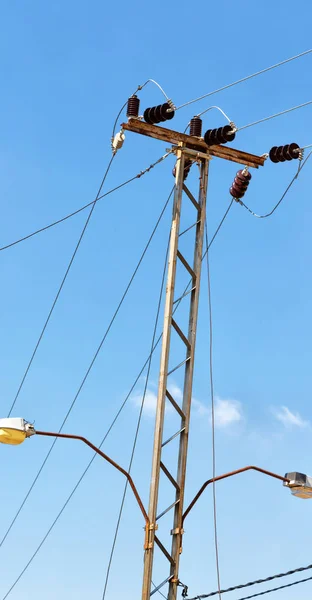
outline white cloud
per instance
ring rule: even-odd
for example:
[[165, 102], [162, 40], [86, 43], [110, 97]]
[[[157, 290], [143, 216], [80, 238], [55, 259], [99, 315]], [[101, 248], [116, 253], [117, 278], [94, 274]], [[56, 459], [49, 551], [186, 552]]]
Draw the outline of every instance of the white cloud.
[[[144, 404], [143, 410], [146, 415], [152, 417], [155, 415], [157, 400], [157, 396], [153, 391], [149, 390], [147, 390], [145, 395]], [[133, 402], [136, 407], [140, 408], [142, 403], [143, 393], [138, 393], [131, 398]]]
[[215, 408], [214, 412], [215, 420], [215, 426], [220, 428], [224, 428], [236, 422], [240, 422], [243, 418], [242, 407], [241, 403], [235, 400], [229, 399], [223, 399], [219, 397], [215, 397]]
[[168, 385], [168, 389], [170, 393], [177, 402], [181, 401], [183, 397], [183, 393], [181, 388], [176, 384], [174, 382], [170, 382]]
[[[157, 400], [157, 393], [150, 389], [147, 389], [145, 396], [143, 408], [143, 412], [146, 416], [150, 417], [154, 417], [156, 412]], [[140, 408], [142, 403], [143, 396], [143, 392], [133, 395], [132, 397], [132, 401], [136, 407]], [[167, 400], [166, 405], [166, 411], [171, 412], [174, 410], [170, 403]]]
[[[236, 422], [241, 421], [243, 417], [241, 403], [235, 400], [229, 399], [223, 399], [217, 396], [215, 399], [215, 426], [219, 428], [225, 428]], [[152, 418], [155, 416], [157, 401], [157, 387], [153, 382], [149, 382], [151, 387], [147, 389], [145, 397], [143, 411], [145, 415]], [[207, 417], [211, 424], [211, 407], [204, 404], [193, 396], [192, 401], [192, 407], [194, 415]], [[180, 405], [183, 397], [182, 389], [175, 382], [169, 382], [168, 388], [175, 401]], [[143, 390], [132, 397], [132, 401], [136, 407], [140, 408], [142, 402]], [[167, 399], [166, 406], [166, 412], [174, 413], [174, 409]]]
[[293, 426], [303, 428], [309, 426], [309, 422], [304, 420], [298, 412], [294, 413], [289, 410], [287, 406], [282, 406], [278, 408], [273, 408], [272, 411], [276, 419], [280, 421], [286, 427], [291, 427]]
[[195, 398], [193, 396], [192, 401], [192, 406], [195, 411], [197, 415], [202, 416], [207, 415], [211, 413], [211, 409]]

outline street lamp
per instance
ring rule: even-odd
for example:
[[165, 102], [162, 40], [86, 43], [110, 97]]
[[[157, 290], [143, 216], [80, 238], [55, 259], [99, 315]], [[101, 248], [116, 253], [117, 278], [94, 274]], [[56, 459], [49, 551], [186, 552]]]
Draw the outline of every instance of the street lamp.
[[286, 473], [285, 477], [289, 480], [284, 482], [284, 485], [290, 488], [292, 494], [297, 497], [304, 499], [312, 498], [312, 477], [310, 477], [305, 474], [300, 473], [296, 472], [289, 472], [291, 473]]
[[288, 487], [293, 495], [305, 499], [312, 498], [312, 477], [308, 477], [307, 475], [295, 472], [286, 473], [284, 477], [275, 473], [268, 471], [256, 466], [246, 466], [246, 467], [212, 478], [206, 481], [201, 487], [189, 505], [184, 512], [182, 518], [182, 522], [183, 524], [185, 519], [208, 485], [214, 482], [251, 470], [253, 470], [282, 481], [284, 486]]
[[0, 420], [0, 443], [12, 445], [20, 445], [25, 439], [35, 435], [78, 440], [83, 442], [125, 476], [131, 488], [145, 520], [145, 534], [146, 532], [145, 547], [146, 547], [148, 531], [150, 523], [148, 515], [130, 474], [118, 464], [105, 454], [88, 440], [81, 436], [68, 434], [39, 431], [35, 430], [34, 426], [21, 418], [5, 418]]
[[[26, 438], [36, 435], [58, 438], [72, 439], [81, 441], [87, 445], [94, 451], [125, 476], [130, 486], [145, 520], [145, 540], [144, 549], [148, 551], [148, 535], [150, 530], [154, 527], [149, 518], [132, 478], [129, 473], [98, 448], [85, 438], [81, 436], [61, 433], [57, 433], [35, 430], [34, 426], [21, 418], [5, 418], [0, 420], [0, 443], [12, 445], [18, 445], [24, 442]], [[182, 527], [186, 517], [206, 488], [210, 484], [244, 472], [249, 470], [253, 470], [282, 481], [284, 486], [288, 487], [293, 495], [303, 499], [312, 498], [312, 478], [304, 474], [296, 472], [287, 473], [284, 477], [256, 466], [249, 466], [209, 479], [202, 486], [184, 512], [182, 518]]]

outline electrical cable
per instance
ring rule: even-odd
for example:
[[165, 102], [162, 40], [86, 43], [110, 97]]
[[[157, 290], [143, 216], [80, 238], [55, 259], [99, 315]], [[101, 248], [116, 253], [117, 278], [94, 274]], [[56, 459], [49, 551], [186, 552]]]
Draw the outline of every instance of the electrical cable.
[[232, 121], [220, 107], [216, 106], [210, 106], [210, 107], [204, 110], [197, 114], [198, 117], [200, 117], [204, 114], [211, 110], [212, 109], [216, 109], [220, 111], [221, 113], [230, 124]]
[[209, 249], [214, 241], [220, 230], [230, 210], [233, 205], [234, 201], [234, 199], [232, 199], [220, 222], [212, 238], [209, 243], [208, 248], [203, 255], [203, 259], [204, 259]]
[[114, 153], [109, 162], [94, 202], [90, 210], [79, 237], [74, 250], [64, 274], [61, 283], [55, 296], [48, 314], [29, 361], [20, 383], [12, 404], [8, 413], [9, 418], [18, 398], [28, 374], [44, 334], [60, 295], [71, 268], [77, 253], [80, 245], [88, 226], [99, 196], [114, 159], [115, 155]]
[[105, 193], [99, 196], [95, 202], [95, 200], [88, 203], [78, 209], [55, 221], [37, 230], [2, 247], [0, 247], [0, 251], [2, 251], [12, 247], [16, 245], [61, 223], [81, 212], [85, 210], [96, 202], [109, 195], [130, 183], [137, 179], [139, 179], [168, 157], [172, 152], [171, 151], [164, 154], [163, 156], [139, 173]]
[[[95, 452], [94, 454], [81, 475], [76, 484], [46, 533], [25, 566], [8, 591], [2, 600], [5, 600], [24, 574], [35, 558], [69, 503], [91, 466], [97, 455]], [[152, 351], [143, 365], [128, 393], [119, 408], [115, 416], [100, 443], [99, 448], [101, 449], [127, 403], [130, 397], [145, 369], [150, 359], [150, 355], [154, 353], [158, 345], [162, 338], [162, 334], [160, 334], [156, 342]], [[232, 204], [231, 203], [221, 221], [209, 244], [209, 248], [210, 248], [216, 237], [227, 215]], [[12, 522], [5, 536], [7, 536], [23, 507], [27, 499], [26, 498], [18, 513]], [[178, 300], [173, 313], [175, 313], [182, 300], [183, 296]], [[191, 279], [190, 283], [186, 286], [185, 291], [190, 287]], [[0, 544], [0, 548], [4, 541], [5, 537]], [[172, 188], [170, 196], [172, 195], [174, 188]], [[27, 498], [32, 490], [30, 489]], [[32, 485], [35, 486], [35, 480]], [[203, 255], [202, 260], [203, 260], [205, 255]], [[98, 353], [100, 348], [98, 348], [97, 353]], [[46, 462], [49, 457], [46, 457]], [[38, 480], [39, 475], [37, 477]]]
[[[115, 320], [120, 309], [126, 297], [139, 268], [148, 249], [166, 209], [169, 203], [173, 190], [173, 188], [164, 205], [155, 225], [146, 245], [134, 270], [122, 296], [97, 349], [90, 363], [72, 402], [69, 407], [58, 432], [59, 434], [61, 432], [77, 400], [94, 364], [99, 353]], [[0, 543], [0, 547], [2, 546], [9, 533], [17, 519], [40, 475], [57, 441], [57, 438], [55, 438], [48, 451], [39, 469], [37, 474], [32, 483], [25, 497]]]
[[287, 588], [312, 580], [312, 577], [300, 580], [274, 588], [248, 596], [242, 597], [237, 600], [249, 600], [256, 597], [260, 596]]
[[160, 85], [156, 80], [152, 79], [148, 79], [143, 85], [138, 88], [140, 90], [144, 88], [148, 83], [154, 83], [160, 90], [168, 102], [169, 98], [168, 96]]
[[[162, 276], [160, 290], [158, 299], [156, 315], [153, 330], [151, 346], [147, 370], [140, 409], [132, 448], [130, 460], [128, 468], [128, 473], [130, 474], [132, 467], [135, 452], [138, 438], [146, 395], [148, 386], [153, 355], [153, 350], [155, 342], [158, 324], [163, 293], [164, 288], [169, 248], [170, 236], [169, 237], [166, 252]], [[126, 481], [123, 493], [118, 516], [113, 540], [106, 574], [102, 599], [105, 600], [111, 567], [121, 520], [128, 486], [128, 481]]]
[[[133, 96], [139, 91], [141, 91], [148, 83], [152, 83], [156, 85], [160, 90], [163, 94], [167, 101], [169, 100], [168, 96], [166, 94], [163, 89], [158, 82], [152, 79], [147, 79], [144, 84], [140, 85], [138, 85], [135, 91], [132, 95]], [[118, 119], [126, 106], [128, 102], [128, 98], [125, 103], [122, 106], [119, 112], [118, 113], [113, 126], [111, 140], [113, 140], [115, 135], [116, 128]]]
[[[268, 577], [252, 581], [247, 583], [234, 586], [221, 590], [222, 594], [242, 589], [248, 587], [268, 582], [276, 579], [281, 578], [292, 575], [296, 573], [301, 572], [312, 569], [312, 564], [309, 565], [290, 570], [286, 572], [279, 573], [272, 576], [268, 576]], [[202, 594], [195, 597], [188, 599], [191, 600], [201, 600], [207, 598], [213, 597], [219, 593], [218, 591], [216, 591], [206, 594]]]
[[241, 131], [245, 129], [270, 120], [277, 117], [293, 111], [299, 109], [308, 105], [312, 104], [312, 100], [306, 102], [291, 108], [282, 111], [256, 121], [243, 126], [236, 129], [237, 131]]
[[250, 214], [259, 219], [270, 217], [275, 211], [281, 203], [285, 197], [291, 187], [295, 181], [298, 177], [304, 166], [310, 157], [312, 153], [312, 151], [310, 151], [310, 152], [303, 162], [300, 164], [296, 173], [288, 185], [286, 189], [277, 203], [270, 212], [263, 215], [260, 215], [251, 210], [242, 200], [238, 200], [238, 203], [242, 206], [247, 210], [248, 210]]
[[[209, 254], [207, 219], [206, 218], [205, 223], [206, 253], [207, 277], [208, 301], [209, 323], [209, 364], [210, 384], [211, 406], [212, 443], [212, 464], [213, 480], [216, 477], [216, 461], [215, 438], [215, 414], [214, 391], [213, 364], [213, 326], [212, 309], [211, 286]], [[220, 569], [219, 564], [218, 538], [217, 527], [217, 514], [216, 491], [216, 482], [213, 481], [213, 510], [214, 532], [215, 554], [216, 568], [219, 600], [222, 598], [221, 593]]]
[[248, 76], [242, 78], [236, 81], [217, 89], [185, 103], [177, 107], [176, 110], [180, 110], [180, 109], [190, 105], [201, 100], [210, 96], [218, 93], [222, 91], [230, 88], [257, 76], [281, 66], [303, 56], [310, 54], [312, 52], [312, 48], [301, 53], [282, 61], [271, 66], [256, 72]]

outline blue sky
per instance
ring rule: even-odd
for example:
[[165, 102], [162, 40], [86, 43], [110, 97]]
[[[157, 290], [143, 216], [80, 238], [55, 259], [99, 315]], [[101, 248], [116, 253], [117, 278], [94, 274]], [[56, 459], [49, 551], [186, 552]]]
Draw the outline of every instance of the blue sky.
[[[293, 2], [247, 3], [221, 0], [217, 3], [124, 3], [15, 1], [2, 3], [0, 25], [1, 99], [0, 186], [2, 213], [0, 233], [1, 247], [93, 200], [110, 157], [110, 132], [118, 110], [137, 85], [156, 78], [177, 105], [310, 48], [311, 7], [303, 3], [298, 11]], [[252, 463], [282, 474], [294, 470], [311, 473], [311, 246], [310, 161], [280, 207], [269, 220], [257, 220], [235, 204], [210, 253], [214, 333], [214, 373], [216, 397], [217, 474]], [[133, 270], [171, 188], [173, 159], [169, 158], [146, 176], [103, 200], [97, 206], [61, 296], [13, 413], [34, 421], [38, 429], [56, 430], [60, 425]], [[247, 474], [219, 483], [217, 490], [221, 582], [224, 587], [310, 563], [310, 504], [293, 498], [281, 485], [258, 474]], [[30, 567], [8, 597], [15, 600], [32, 595], [32, 599], [101, 598], [107, 563], [124, 482], [120, 475], [98, 458]], [[0, 300], [1, 340], [1, 413], [6, 416], [86, 217], [83, 212], [70, 220], [0, 254], [2, 289]], [[169, 207], [124, 304], [64, 430], [83, 435], [99, 443], [148, 355], [170, 222]], [[1, 549], [0, 599], [4, 597], [47, 531], [91, 457], [89, 449], [73, 443], [58, 442], [25, 507]], [[311, 99], [311, 54], [178, 112], [171, 125], [182, 131], [193, 114], [217, 103], [239, 127]], [[201, 296], [186, 500], [190, 500], [212, 469], [209, 382], [207, 281], [204, 269]], [[207, 491], [187, 521], [180, 575], [192, 596], [216, 589], [211, 491]], [[131, 600], [139, 597], [142, 571], [143, 522], [132, 497], [128, 494], [106, 598], [126, 595]], [[1, 530], [4, 534], [51, 444], [48, 440], [37, 438], [18, 448], [1, 447]], [[238, 133], [234, 146], [260, 155], [277, 145], [295, 141], [302, 146], [312, 143], [310, 106]], [[105, 191], [141, 171], [165, 152], [166, 144], [127, 133], [123, 149], [118, 153], [106, 182]], [[245, 200], [257, 212], [267, 212], [276, 203], [295, 172], [296, 162], [276, 165], [268, 162], [253, 175]], [[154, 400], [159, 357], [156, 352], [132, 475], [146, 504], [148, 497]], [[144, 380], [140, 380], [103, 449], [123, 465], [128, 464]], [[208, 205], [208, 227], [212, 234], [229, 203], [229, 188], [238, 167], [216, 159], [211, 162]], [[141, 92], [141, 108], [163, 102], [159, 90], [149, 85]], [[212, 110], [203, 118], [206, 129], [223, 125], [222, 115]], [[154, 579], [159, 583], [168, 573], [157, 558]], [[275, 599], [298, 597], [298, 588], [276, 593]], [[181, 384], [178, 374], [171, 382], [178, 396]], [[168, 432], [174, 429], [173, 417], [168, 413]], [[309, 583], [299, 587], [301, 593], [309, 593]], [[195, 191], [195, 173], [188, 178]], [[163, 520], [163, 529], [170, 528], [170, 519]], [[160, 502], [168, 502], [165, 489]]]

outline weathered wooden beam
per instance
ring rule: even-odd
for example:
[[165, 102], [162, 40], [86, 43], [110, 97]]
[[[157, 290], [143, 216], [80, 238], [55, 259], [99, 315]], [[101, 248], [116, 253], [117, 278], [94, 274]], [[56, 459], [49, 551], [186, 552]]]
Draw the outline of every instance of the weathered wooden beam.
[[127, 123], [122, 124], [123, 129], [174, 144], [181, 142], [188, 148], [202, 152], [206, 155], [210, 155], [251, 167], [257, 168], [264, 165], [265, 157], [255, 155], [235, 149], [231, 147], [219, 145], [208, 146], [202, 139], [162, 127], [148, 124], [137, 119], [130, 119]]

